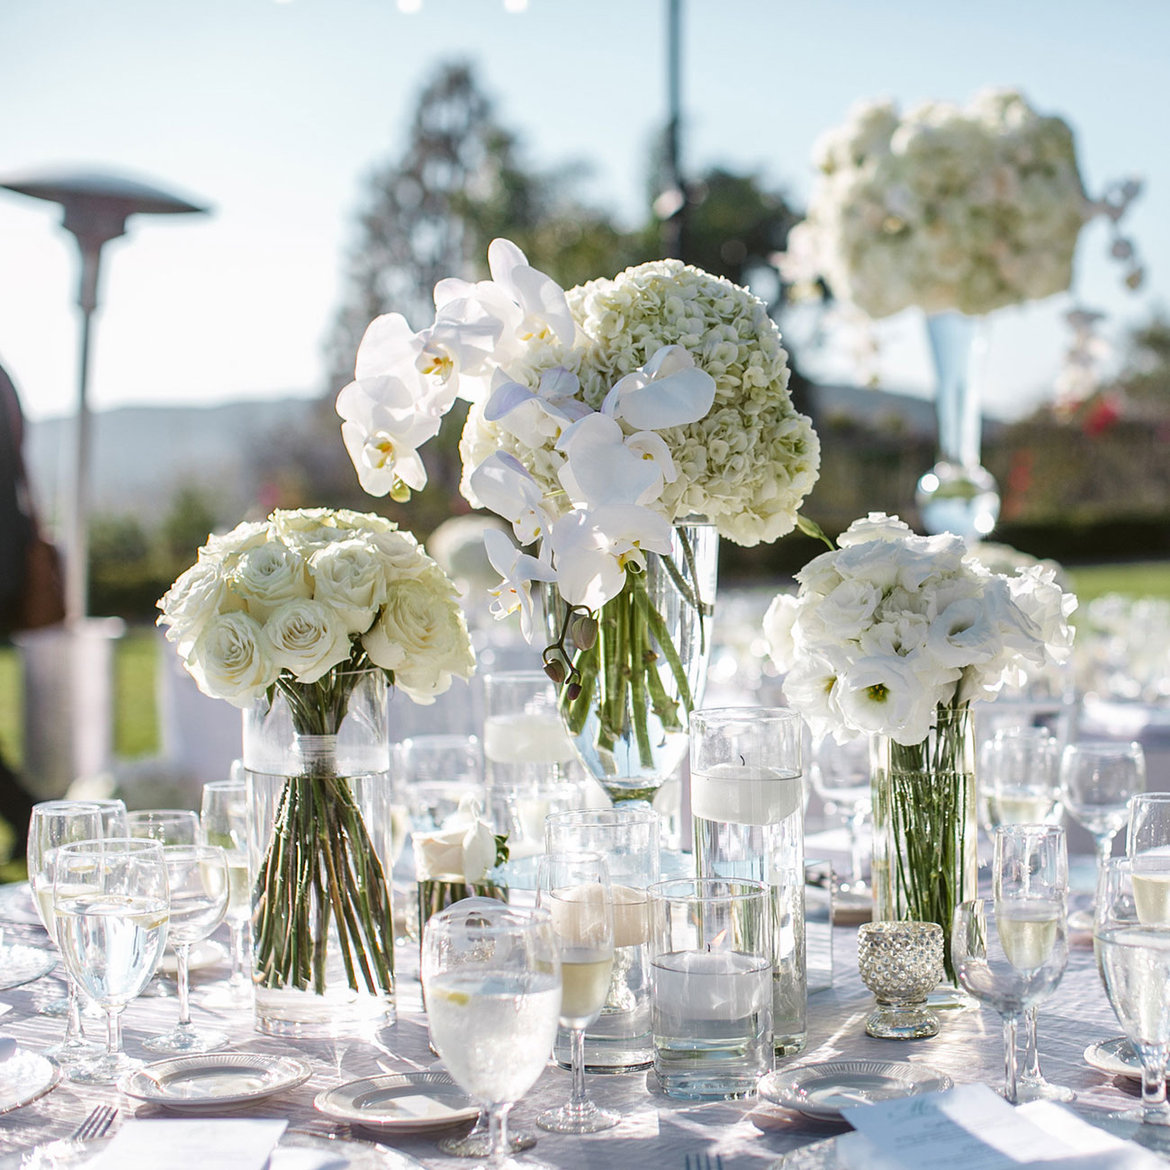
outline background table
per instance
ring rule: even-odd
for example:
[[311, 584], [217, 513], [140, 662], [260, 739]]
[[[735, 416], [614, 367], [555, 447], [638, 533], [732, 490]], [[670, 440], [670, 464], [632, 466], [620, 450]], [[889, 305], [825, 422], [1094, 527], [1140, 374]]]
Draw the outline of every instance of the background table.
[[[615, 1130], [586, 1137], [539, 1133], [534, 1157], [565, 1170], [625, 1166], [682, 1167], [687, 1152], [720, 1153], [726, 1170], [768, 1167], [782, 1153], [844, 1131], [841, 1125], [818, 1123], [760, 1101], [692, 1103], [668, 1099], [657, 1088], [652, 1072], [589, 1077], [589, 1090], [598, 1102], [619, 1110], [625, 1118]], [[283, 1117], [292, 1127], [356, 1137], [369, 1137], [316, 1113], [312, 1101], [320, 1091], [341, 1082], [386, 1072], [407, 1072], [434, 1067], [416, 980], [417, 954], [406, 948], [399, 952], [398, 1021], [372, 1035], [291, 1041], [255, 1034], [249, 1011], [209, 1011], [202, 1003], [211, 981], [225, 974], [223, 967], [193, 972], [194, 1022], [214, 1020], [236, 1038], [239, 1050], [300, 1055], [313, 1062], [314, 1077], [298, 1089], [224, 1116]], [[873, 1002], [857, 975], [855, 929], [834, 928], [835, 986], [809, 996], [807, 1051], [779, 1065], [848, 1059], [907, 1060], [932, 1065], [959, 1082], [982, 1081], [997, 1087], [1003, 1079], [1000, 1017], [984, 1009], [945, 1013], [939, 1036], [926, 1041], [878, 1041], [864, 1035], [864, 1019]], [[1082, 937], [1072, 948], [1069, 968], [1055, 995], [1041, 1007], [1039, 1035], [1043, 1067], [1048, 1079], [1073, 1086], [1079, 1097], [1074, 1109], [1086, 1116], [1130, 1105], [1138, 1093], [1137, 1083], [1113, 1079], [1085, 1064], [1082, 1053], [1089, 1044], [1117, 1035], [1120, 1030], [1101, 988], [1088, 939]], [[0, 1150], [8, 1151], [67, 1135], [95, 1103], [117, 1104], [120, 1118], [166, 1116], [164, 1110], [124, 1097], [115, 1087], [76, 1086], [66, 1079], [46, 1096], [0, 1118]], [[63, 1019], [37, 1014], [37, 1006], [61, 992], [59, 970], [32, 984], [0, 994], [0, 1002], [13, 1005], [0, 1019], [0, 1035], [12, 1035], [25, 1049], [40, 1050], [61, 1036]], [[143, 1058], [142, 1039], [170, 1028], [178, 1017], [175, 998], [141, 998], [129, 1006], [124, 1017], [126, 1050]], [[537, 1112], [568, 1098], [570, 1075], [552, 1064], [512, 1114], [515, 1125], [533, 1129]], [[471, 1170], [478, 1162], [442, 1156], [430, 1136], [398, 1137], [388, 1142], [438, 1170]], [[47, 941], [38, 927], [6, 927], [6, 941]], [[105, 1031], [95, 1020], [86, 1029], [97, 1040]]]

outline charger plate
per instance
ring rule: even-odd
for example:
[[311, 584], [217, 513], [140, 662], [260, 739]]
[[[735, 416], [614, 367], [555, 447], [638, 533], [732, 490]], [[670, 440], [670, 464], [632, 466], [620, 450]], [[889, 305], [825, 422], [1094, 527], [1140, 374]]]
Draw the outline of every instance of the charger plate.
[[240, 1108], [303, 1084], [312, 1074], [310, 1064], [297, 1058], [258, 1053], [231, 1052], [191, 1054], [161, 1060], [130, 1071], [120, 1079], [119, 1088], [129, 1096], [178, 1112], [193, 1113], [217, 1113], [225, 1109]]
[[479, 1106], [444, 1072], [419, 1072], [404, 1074], [389, 1074], [360, 1079], [325, 1090], [314, 1101], [315, 1107], [325, 1115], [376, 1132], [422, 1133], [472, 1121], [479, 1115]]
[[861, 1060], [804, 1065], [767, 1074], [758, 1083], [760, 1097], [818, 1120], [840, 1120], [841, 1110], [855, 1105], [885, 1101], [949, 1089], [953, 1083], [949, 1076], [922, 1064]]

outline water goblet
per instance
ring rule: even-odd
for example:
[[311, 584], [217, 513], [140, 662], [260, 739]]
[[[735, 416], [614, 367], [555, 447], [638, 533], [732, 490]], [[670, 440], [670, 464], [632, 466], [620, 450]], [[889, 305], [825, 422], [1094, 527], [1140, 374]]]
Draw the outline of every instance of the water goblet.
[[179, 1008], [179, 1022], [171, 1031], [144, 1041], [143, 1047], [156, 1054], [181, 1054], [203, 1052], [222, 1046], [228, 1039], [224, 1033], [198, 1031], [191, 1022], [189, 996], [189, 966], [191, 945], [208, 937], [223, 920], [228, 902], [229, 880], [227, 858], [223, 848], [207, 845], [166, 845], [162, 847], [170, 892], [170, 939], [176, 955]]
[[826, 804], [826, 811], [831, 806], [844, 817], [848, 829], [850, 849], [850, 871], [848, 880], [840, 884], [840, 892], [871, 899], [872, 891], [864, 876], [863, 829], [872, 808], [871, 788], [870, 743], [868, 737], [861, 737], [838, 745], [832, 736], [826, 736], [813, 745], [809, 773], [813, 788]]
[[431, 917], [424, 926], [420, 972], [433, 1045], [454, 1081], [487, 1110], [491, 1147], [489, 1165], [496, 1170], [533, 1167], [534, 1163], [510, 1156], [507, 1120], [511, 1108], [528, 1091], [543, 1071], [553, 1047], [560, 1012], [561, 982], [559, 950], [549, 911], [538, 908], [518, 908], [476, 900], [475, 904], [457, 903]]
[[1139, 744], [1113, 741], [1079, 741], [1066, 746], [1062, 752], [1059, 773], [1062, 798], [1068, 811], [1095, 839], [1098, 878], [1111, 853], [1114, 836], [1128, 821], [1130, 796], [1144, 791], [1146, 784], [1146, 768], [1143, 750]]
[[223, 848], [227, 862], [228, 886], [228, 903], [225, 917], [230, 933], [230, 974], [228, 982], [228, 998], [233, 1002], [242, 1002], [250, 997], [252, 985], [248, 969], [249, 963], [246, 934], [251, 915], [251, 895], [248, 866], [248, 804], [246, 780], [211, 781], [203, 786], [200, 819], [202, 843]]
[[878, 1039], [919, 1039], [935, 1036], [939, 1029], [938, 1016], [927, 1008], [927, 996], [943, 977], [943, 931], [938, 923], [893, 920], [861, 924], [858, 938], [858, 964], [863, 983], [875, 996], [878, 1006], [866, 1017], [866, 1033]]
[[606, 861], [598, 852], [544, 854], [539, 861], [537, 905], [549, 910], [560, 949], [563, 991], [559, 1023], [570, 1032], [572, 1084], [570, 1100], [561, 1107], [542, 1112], [536, 1122], [543, 1129], [563, 1133], [593, 1133], [614, 1127], [621, 1116], [590, 1101], [586, 1090], [584, 1040], [586, 1027], [598, 1018], [607, 998], [614, 959], [614, 928], [613, 895]]
[[[1059, 826], [1021, 823], [1000, 825], [995, 833], [993, 872], [993, 893], [998, 905], [1008, 900], [1024, 902], [1038, 896], [1046, 902], [1053, 898], [1068, 898], [1068, 862], [1065, 830]], [[1036, 1033], [1038, 1004], [1033, 1003], [1025, 1011], [1025, 1065], [1018, 1078], [1018, 1096], [1021, 1101], [1047, 1099], [1071, 1102], [1077, 1098], [1072, 1088], [1048, 1082], [1040, 1067]]]
[[128, 815], [125, 802], [118, 798], [96, 798], [89, 802], [98, 805], [101, 815], [101, 837], [129, 837]]
[[110, 838], [65, 845], [58, 849], [54, 869], [53, 900], [63, 961], [80, 988], [106, 1010], [107, 1045], [104, 1057], [70, 1067], [69, 1078], [84, 1083], [102, 1084], [114, 1082], [124, 1072], [143, 1063], [126, 1056], [121, 1047], [121, 1012], [146, 986], [162, 954], [166, 938], [169, 909], [167, 866], [160, 843], [144, 839]]
[[1059, 749], [1057, 740], [1043, 727], [1010, 727], [1000, 729], [984, 744], [980, 760], [980, 781], [986, 796], [988, 820], [992, 829], [1003, 824], [1032, 823], [1059, 824], [1062, 812], [1059, 778]]
[[199, 842], [200, 824], [198, 814], [191, 810], [181, 809], [147, 809], [127, 812], [128, 835], [135, 838], [153, 839], [165, 845], [193, 845]]
[[1002, 1094], [1009, 1103], [1018, 1104], [1018, 1071], [1016, 1049], [1019, 1019], [1027, 1007], [1050, 994], [1060, 982], [1068, 959], [1067, 930], [1064, 898], [1031, 898], [994, 903], [979, 899], [964, 902], [956, 909], [952, 934], [952, 959], [960, 985], [975, 998], [996, 1010], [1003, 1019], [1004, 1033], [1005, 1078]]
[[[37, 912], [52, 942], [60, 949], [53, 898], [54, 865], [57, 849], [66, 844], [103, 836], [101, 808], [96, 802], [56, 800], [34, 804], [30, 819], [26, 857], [29, 882]], [[66, 1016], [66, 1029], [61, 1041], [46, 1050], [47, 1054], [63, 1064], [97, 1055], [102, 1049], [84, 1038], [80, 1016], [81, 1006], [76, 983], [66, 970], [66, 997], [45, 1007], [46, 1014]]]

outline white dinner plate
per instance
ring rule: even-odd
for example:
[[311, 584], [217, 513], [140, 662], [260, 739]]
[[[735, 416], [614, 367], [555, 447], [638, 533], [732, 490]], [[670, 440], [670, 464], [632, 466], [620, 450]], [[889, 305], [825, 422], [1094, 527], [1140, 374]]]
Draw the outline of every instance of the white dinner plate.
[[218, 1112], [226, 1108], [241, 1107], [303, 1084], [312, 1075], [310, 1066], [300, 1059], [258, 1053], [232, 1052], [184, 1055], [154, 1062], [125, 1074], [118, 1085], [128, 1095], [175, 1111], [191, 1113]]
[[1142, 1067], [1140, 1059], [1129, 1040], [1124, 1035], [1089, 1046], [1084, 1053], [1084, 1058], [1090, 1066], [1114, 1076], [1121, 1076], [1141, 1081], [1142, 1077]]
[[18, 1047], [9, 1058], [0, 1062], [0, 1114], [16, 1109], [33, 1101], [46, 1093], [57, 1084], [61, 1076], [60, 1068], [52, 1061], [40, 1054], [24, 1050]]
[[478, 1116], [479, 1108], [453, 1081], [447, 1073], [421, 1072], [404, 1074], [386, 1074], [353, 1081], [321, 1092], [314, 1101], [315, 1107], [325, 1115], [372, 1131], [385, 1132], [419, 1133], [472, 1121]]
[[948, 1076], [925, 1065], [867, 1060], [857, 1060], [804, 1065], [767, 1074], [759, 1081], [758, 1092], [767, 1100], [817, 1119], [838, 1119], [842, 1109], [855, 1105], [890, 1100], [949, 1089], [953, 1083]]
[[0, 991], [12, 989], [36, 980], [47, 974], [57, 965], [58, 957], [54, 951], [22, 944], [0, 946]]

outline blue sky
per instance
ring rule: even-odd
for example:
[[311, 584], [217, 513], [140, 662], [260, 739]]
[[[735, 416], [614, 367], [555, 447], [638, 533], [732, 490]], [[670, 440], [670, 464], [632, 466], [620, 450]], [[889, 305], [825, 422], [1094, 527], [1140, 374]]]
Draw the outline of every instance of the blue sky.
[[[581, 160], [593, 165], [592, 195], [630, 221], [640, 216], [647, 147], [665, 115], [665, 0], [530, 0], [525, 13], [508, 13], [500, 0], [422, 0], [421, 12], [406, 16], [392, 0], [4, 0], [0, 16], [0, 177], [61, 161], [131, 170], [214, 206], [212, 217], [137, 217], [126, 239], [107, 246], [91, 391], [95, 408], [134, 403], [204, 402], [318, 392], [323, 384], [322, 343], [338, 300], [342, 262], [364, 174], [402, 146], [416, 91], [439, 61], [455, 57], [473, 59], [503, 121], [518, 131], [534, 165]], [[715, 162], [760, 173], [801, 199], [811, 184], [810, 150], [818, 134], [841, 121], [854, 101], [871, 97], [967, 99], [983, 85], [1020, 85], [1039, 109], [1065, 115], [1077, 133], [1084, 178], [1093, 192], [1109, 179], [1141, 174], [1147, 187], [1129, 222], [1151, 271], [1147, 287], [1137, 298], [1120, 293], [1102, 224], [1087, 229], [1077, 263], [1081, 298], [1110, 311], [1116, 327], [1170, 300], [1165, 54], [1170, 40], [1170, 6], [1161, 0], [986, 2], [977, 5], [909, 0], [880, 4], [857, 0], [684, 0], [685, 161], [693, 171]], [[69, 413], [76, 386], [76, 249], [58, 226], [59, 208], [0, 191], [0, 352], [33, 418]], [[1058, 298], [994, 318], [987, 399], [998, 412], [1014, 413], [1047, 394], [1064, 340], [1057, 318], [1068, 301]], [[919, 320], [908, 313], [883, 327], [886, 383], [926, 392], [927, 368]], [[839, 345], [819, 356], [817, 371], [848, 376], [849, 364]]]

